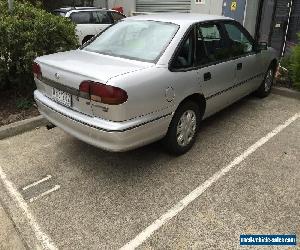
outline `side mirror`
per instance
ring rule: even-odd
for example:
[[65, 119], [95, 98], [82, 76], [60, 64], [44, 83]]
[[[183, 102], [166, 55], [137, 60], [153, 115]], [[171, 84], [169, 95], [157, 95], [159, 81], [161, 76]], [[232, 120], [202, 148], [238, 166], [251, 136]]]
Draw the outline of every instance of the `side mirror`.
[[267, 50], [268, 48], [268, 44], [265, 42], [261, 42], [257, 44], [257, 49], [259, 52], [263, 50]]

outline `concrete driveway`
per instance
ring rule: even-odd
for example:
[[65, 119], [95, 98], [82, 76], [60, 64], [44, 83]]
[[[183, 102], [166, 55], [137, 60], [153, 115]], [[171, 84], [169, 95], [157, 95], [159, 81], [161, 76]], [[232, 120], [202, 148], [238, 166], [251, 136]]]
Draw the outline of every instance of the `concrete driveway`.
[[[126, 153], [109, 153], [88, 145], [68, 135], [58, 128], [48, 130], [42, 128], [0, 141], [0, 199], [29, 248], [35, 248], [39, 246], [50, 249], [118, 249], [124, 246], [131, 248], [136, 245], [141, 249], [249, 249], [239, 245], [239, 234], [296, 234], [300, 238], [300, 101], [276, 95], [271, 95], [265, 99], [260, 99], [250, 96], [203, 122], [196, 144], [186, 155], [175, 158], [165, 153], [158, 142], [154, 144]], [[196, 195], [190, 193], [197, 188]]]

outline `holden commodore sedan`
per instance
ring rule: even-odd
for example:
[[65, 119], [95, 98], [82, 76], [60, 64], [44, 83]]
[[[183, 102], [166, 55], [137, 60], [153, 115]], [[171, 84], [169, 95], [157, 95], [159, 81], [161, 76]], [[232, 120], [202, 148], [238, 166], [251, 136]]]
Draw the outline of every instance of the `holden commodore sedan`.
[[33, 71], [37, 88], [34, 93], [39, 112], [52, 123], [81, 140], [108, 151], [127, 151], [161, 139], [166, 148], [173, 153], [179, 155], [188, 151], [194, 143], [201, 120], [210, 116], [254, 91], [260, 97], [266, 97], [270, 92], [277, 63], [276, 52], [265, 44], [257, 44], [249, 33], [237, 22], [229, 18], [218, 16], [194, 14], [177, 14], [173, 13], [138, 16], [125, 19], [110, 27], [77, 50], [38, 57], [34, 62]]

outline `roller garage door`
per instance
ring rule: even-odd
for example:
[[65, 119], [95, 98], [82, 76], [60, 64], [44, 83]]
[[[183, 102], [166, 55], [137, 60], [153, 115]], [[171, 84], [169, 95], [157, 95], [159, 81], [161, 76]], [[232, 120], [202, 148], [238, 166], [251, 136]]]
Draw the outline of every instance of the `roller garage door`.
[[190, 12], [191, 4], [191, 0], [136, 0], [136, 11], [139, 12]]

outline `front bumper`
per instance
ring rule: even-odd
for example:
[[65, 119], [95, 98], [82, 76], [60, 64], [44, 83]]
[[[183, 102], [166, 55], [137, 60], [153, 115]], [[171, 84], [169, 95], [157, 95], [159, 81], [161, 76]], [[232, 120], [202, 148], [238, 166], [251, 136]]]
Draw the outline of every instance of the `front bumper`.
[[151, 117], [147, 116], [123, 122], [114, 122], [101, 119], [96, 117], [92, 117], [67, 108], [53, 101], [41, 93], [37, 89], [34, 93], [34, 97], [40, 113], [49, 121], [75, 137], [87, 143], [106, 150], [115, 152], [126, 151], [145, 145], [162, 138], [166, 135], [173, 114], [171, 113], [157, 117]]

